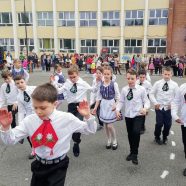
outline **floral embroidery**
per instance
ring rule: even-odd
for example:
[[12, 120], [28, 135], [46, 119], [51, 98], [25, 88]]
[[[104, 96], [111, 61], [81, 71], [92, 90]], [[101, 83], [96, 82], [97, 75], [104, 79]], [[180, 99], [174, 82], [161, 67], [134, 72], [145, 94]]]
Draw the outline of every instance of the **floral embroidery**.
[[46, 137], [47, 138], [47, 142], [55, 142], [53, 138], [53, 135], [49, 133], [48, 133]]
[[41, 142], [43, 136], [40, 132], [36, 137], [35, 139], [38, 143], [42, 143]]

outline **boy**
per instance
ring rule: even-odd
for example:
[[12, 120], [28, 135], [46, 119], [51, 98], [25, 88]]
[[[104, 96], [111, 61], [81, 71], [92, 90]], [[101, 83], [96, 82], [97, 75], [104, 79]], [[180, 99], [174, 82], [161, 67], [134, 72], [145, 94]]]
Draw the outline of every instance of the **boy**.
[[[155, 142], [160, 145], [165, 144], [167, 144], [168, 139], [167, 138], [169, 134], [169, 130], [170, 130], [172, 124], [171, 109], [171, 102], [174, 98], [175, 97], [176, 89], [178, 89], [178, 84], [172, 80], [171, 81], [172, 73], [171, 68], [169, 67], [165, 67], [163, 70], [163, 79], [156, 82], [155, 83], [152, 88], [149, 95], [150, 99], [154, 105], [155, 106], [156, 118], [156, 122], [154, 134], [155, 136]], [[163, 134], [163, 142], [161, 139], [161, 131]], [[162, 127], [164, 126], [163, 133], [162, 131]]]
[[[14, 78], [15, 83], [18, 89], [20, 90], [17, 96], [18, 108], [19, 109], [18, 116], [18, 123], [20, 123], [25, 117], [30, 115], [34, 113], [34, 110], [32, 106], [32, 102], [31, 95], [36, 87], [34, 86], [27, 86], [26, 82], [23, 76], [19, 75]], [[30, 154], [29, 154], [28, 158], [31, 159], [35, 158], [35, 157], [32, 153]], [[29, 143], [32, 149], [32, 145], [29, 138], [27, 138]], [[19, 142], [22, 143], [23, 143], [23, 140]]]
[[[182, 138], [183, 143], [184, 147], [185, 157], [186, 159], [186, 83], [182, 84], [176, 93], [176, 95], [172, 103], [171, 104], [171, 113], [172, 117], [177, 123], [181, 124]], [[186, 167], [183, 172], [183, 175], [186, 176]], [[180, 118], [178, 115], [178, 109], [180, 112]]]
[[28, 72], [24, 69], [22, 68], [22, 64], [20, 60], [16, 59], [15, 58], [13, 65], [14, 63], [14, 67], [11, 72], [12, 74], [13, 80], [16, 76], [20, 75], [23, 76], [27, 83], [29, 79], [29, 75]]
[[138, 151], [140, 139], [140, 133], [142, 124], [143, 126], [144, 120], [144, 115], [146, 115], [147, 110], [150, 106], [150, 102], [147, 96], [147, 94], [145, 88], [136, 84], [137, 76], [137, 74], [135, 70], [131, 69], [127, 71], [127, 77], [128, 85], [123, 88], [121, 92], [120, 100], [116, 108], [116, 111], [118, 119], [121, 117], [120, 111], [124, 104], [125, 112], [125, 119], [127, 128], [129, 144], [130, 146], [130, 153], [125, 160], [130, 161], [132, 160], [132, 163], [136, 165], [138, 164]]
[[[92, 89], [92, 87], [86, 82], [81, 78], [80, 79], [79, 74], [78, 67], [75, 65], [73, 65], [69, 68], [68, 73], [68, 78], [62, 87], [58, 87], [55, 83], [53, 75], [51, 78], [52, 83], [57, 89], [59, 94], [63, 93], [68, 103], [68, 112], [72, 113], [73, 115], [77, 117], [81, 120], [83, 120], [83, 118], [79, 113], [77, 109], [78, 104], [84, 100], [87, 100], [87, 91]], [[75, 157], [78, 157], [80, 153], [80, 150], [79, 145], [81, 141], [80, 136], [81, 138], [81, 133], [74, 133], [72, 136], [73, 142], [74, 140], [73, 152]]]
[[1, 75], [4, 80], [4, 82], [1, 87], [0, 92], [0, 108], [2, 108], [5, 104], [5, 103], [7, 104], [7, 108], [9, 112], [12, 112], [13, 119], [11, 125], [12, 128], [15, 128], [16, 126], [16, 122], [17, 104], [17, 97], [18, 91], [16, 86], [12, 78], [10, 71], [5, 70], [7, 71], [3, 71]]
[[[138, 85], [143, 86], [146, 90], [147, 95], [149, 98], [149, 93], [152, 87], [151, 83], [148, 81], [147, 82], [146, 75], [146, 71], [145, 70], [141, 70], [138, 72], [139, 78], [136, 82]], [[144, 133], [146, 129], [145, 128], [145, 115], [144, 117], [144, 123], [142, 124], [141, 133], [141, 134], [145, 134]]]
[[47, 83], [37, 87], [32, 94], [32, 100], [34, 109], [36, 114], [32, 114], [23, 119], [19, 125], [14, 129], [10, 129], [10, 124], [12, 119], [11, 114], [4, 110], [0, 110], [0, 122], [2, 126], [0, 131], [2, 140], [6, 144], [14, 144], [20, 140], [28, 136], [30, 137], [33, 145], [33, 150], [36, 155], [36, 160], [32, 163], [31, 168], [33, 173], [31, 182], [31, 186], [63, 186], [64, 184], [69, 161], [69, 159], [66, 155], [70, 148], [70, 143], [71, 137], [74, 132], [80, 132], [85, 134], [94, 133], [96, 132], [97, 125], [94, 116], [90, 116], [90, 111], [88, 103], [84, 101], [80, 103], [77, 109], [80, 114], [84, 117], [85, 121], [81, 121], [70, 113], [61, 112], [56, 110], [57, 100], [57, 90], [50, 84]]

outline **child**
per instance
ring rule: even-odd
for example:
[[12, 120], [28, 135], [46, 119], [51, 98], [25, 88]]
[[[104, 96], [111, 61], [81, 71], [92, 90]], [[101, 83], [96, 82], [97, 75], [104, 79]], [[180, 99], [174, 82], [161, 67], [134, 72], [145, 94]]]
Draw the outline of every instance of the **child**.
[[[62, 66], [60, 64], [56, 64], [55, 67], [55, 74], [54, 72], [55, 84], [59, 85], [58, 86], [58, 87], [62, 87], [65, 82], [65, 78], [62, 72]], [[58, 95], [58, 100], [57, 109], [59, 108], [62, 103], [63, 99], [64, 101], [64, 97], [63, 93], [59, 94]]]
[[16, 122], [17, 104], [17, 97], [18, 91], [16, 86], [12, 78], [11, 72], [7, 70], [5, 71], [3, 71], [1, 75], [4, 80], [4, 82], [1, 87], [0, 92], [0, 108], [2, 108], [6, 102], [7, 106], [7, 108], [9, 112], [12, 112], [12, 115], [13, 119], [11, 125], [12, 128], [15, 128], [16, 126]]
[[[57, 89], [58, 90], [58, 94], [62, 94], [61, 93], [65, 94], [67, 102], [68, 102], [68, 111], [77, 117], [81, 120], [83, 120], [83, 118], [79, 113], [76, 107], [80, 105], [78, 104], [84, 100], [87, 100], [87, 91], [92, 89], [92, 88], [89, 84], [79, 77], [79, 71], [77, 65], [72, 65], [68, 70], [68, 78], [62, 87], [58, 87], [54, 81], [54, 77], [52, 75], [51, 80], [53, 84]], [[74, 140], [73, 152], [75, 157], [78, 157], [80, 153], [80, 150], [79, 145], [81, 141], [80, 136], [81, 138], [81, 133], [74, 133], [72, 136], [73, 142]]]
[[[22, 123], [21, 122], [25, 117], [30, 115], [34, 113], [34, 110], [32, 106], [32, 102], [31, 95], [36, 87], [34, 86], [29, 86], [27, 85], [25, 80], [24, 77], [19, 75], [14, 78], [15, 83], [18, 89], [20, 90], [17, 96], [18, 108], [19, 112], [18, 113], [18, 123]], [[35, 156], [32, 154], [34, 153], [30, 153], [28, 157], [29, 159], [33, 159]], [[27, 138], [29, 143], [32, 149], [32, 145], [29, 138]], [[23, 140], [19, 142], [22, 143], [23, 143]]]
[[[137, 84], [143, 86], [146, 90], [147, 95], [149, 98], [149, 93], [152, 87], [151, 83], [150, 82], [146, 80], [146, 71], [144, 70], [140, 70], [138, 74], [139, 76], [139, 78], [136, 82]], [[139, 133], [144, 134], [144, 133], [146, 129], [145, 128], [145, 115], [143, 116], [144, 118], [144, 123], [142, 125], [141, 132]]]
[[93, 61], [91, 65], [91, 74], [95, 74], [96, 70], [96, 63]]
[[14, 61], [14, 67], [11, 72], [12, 74], [13, 79], [18, 75], [19, 75], [23, 76], [27, 83], [29, 79], [29, 75], [27, 71], [22, 68], [22, 65], [20, 60], [16, 59]]
[[10, 130], [10, 124], [12, 120], [11, 113], [9, 113], [5, 110], [0, 110], [1, 138], [5, 144], [14, 144], [25, 137], [29, 136], [32, 142], [35, 154], [36, 154], [36, 160], [32, 162], [31, 166], [32, 174], [31, 186], [50, 186], [54, 185], [59, 186], [64, 186], [65, 179], [69, 161], [69, 159], [66, 155], [70, 148], [70, 143], [71, 137], [74, 132], [80, 132], [85, 134], [94, 133], [96, 132], [97, 125], [94, 117], [90, 115], [90, 111], [88, 103], [84, 101], [80, 103], [77, 109], [80, 114], [84, 117], [85, 121], [81, 121], [70, 113], [67, 113], [55, 110], [57, 102], [57, 91], [52, 85], [48, 83], [37, 87], [32, 94], [33, 108], [34, 106], [35, 113], [28, 116], [22, 120], [16, 128]]
[[130, 161], [132, 160], [132, 163], [136, 165], [138, 164], [138, 160], [137, 155], [138, 157], [138, 151], [140, 140], [140, 134], [141, 128], [144, 122], [144, 115], [146, 115], [147, 110], [150, 106], [150, 102], [147, 96], [147, 94], [145, 88], [136, 84], [137, 76], [137, 74], [135, 70], [132, 69], [127, 71], [127, 77], [128, 85], [123, 88], [121, 92], [121, 95], [120, 100], [117, 106], [116, 111], [118, 119], [121, 117], [120, 111], [124, 104], [125, 112], [125, 119], [127, 128], [129, 144], [130, 146], [130, 153], [125, 160]]
[[152, 77], [153, 73], [153, 72], [155, 68], [153, 62], [154, 61], [150, 61], [149, 66], [150, 74]]
[[148, 67], [147, 63], [142, 62], [140, 66], [141, 68], [141, 70], [145, 70], [146, 72], [146, 80], [150, 82], [151, 84], [151, 78], [148, 71]]
[[[100, 66], [98, 66], [96, 70], [95, 78], [93, 80], [92, 87], [98, 86], [99, 87], [100, 87], [103, 77], [103, 68]], [[96, 102], [96, 98], [98, 89], [94, 92], [91, 92], [90, 97], [90, 106], [92, 110], [95, 106]], [[97, 112], [96, 112], [98, 120], [99, 120], [99, 125], [98, 130], [101, 130], [103, 127], [103, 123], [100, 119], [99, 117], [100, 111], [100, 107], [98, 106]]]
[[24, 70], [27, 70], [28, 66], [29, 63], [28, 63], [27, 59], [24, 59], [22, 65]]
[[178, 74], [180, 78], [184, 76], [183, 75], [184, 66], [182, 62], [179, 62], [178, 65]]
[[127, 70], [128, 71], [130, 67], [130, 63], [128, 59], [125, 65], [126, 72], [127, 74]]
[[[163, 70], [163, 79], [156, 82], [155, 83], [152, 88], [149, 95], [151, 102], [153, 103], [155, 107], [156, 117], [156, 122], [154, 134], [155, 136], [155, 142], [160, 145], [165, 144], [167, 144], [167, 138], [169, 134], [169, 130], [170, 130], [172, 124], [171, 111], [171, 102], [174, 98], [175, 97], [176, 89], [178, 89], [178, 84], [172, 80], [171, 81], [172, 73], [171, 68], [169, 67], [165, 67]], [[160, 137], [162, 131], [162, 127], [164, 127], [163, 132], [163, 142]]]
[[[119, 100], [120, 95], [118, 85], [117, 83], [112, 81], [111, 79], [112, 75], [112, 71], [111, 67], [105, 67], [103, 71], [104, 80], [103, 81], [100, 86], [98, 91], [96, 100], [96, 104], [93, 111], [93, 114], [95, 114], [98, 108], [98, 107], [100, 103], [100, 115], [99, 117], [101, 121], [105, 124], [105, 128], [107, 136], [107, 142], [106, 149], [110, 149], [112, 147], [113, 150], [116, 150], [118, 146], [115, 129], [112, 123], [116, 121], [117, 120], [115, 111], [116, 107], [116, 105]], [[101, 104], [100, 102], [101, 100]]]
[[[182, 84], [176, 93], [176, 95], [172, 103], [171, 104], [171, 113], [172, 117], [177, 123], [181, 124], [182, 138], [183, 143], [184, 147], [185, 158], [186, 160], [186, 83]], [[183, 172], [183, 175], [186, 176], [186, 167]], [[180, 111], [180, 116], [178, 116], [178, 111]]]

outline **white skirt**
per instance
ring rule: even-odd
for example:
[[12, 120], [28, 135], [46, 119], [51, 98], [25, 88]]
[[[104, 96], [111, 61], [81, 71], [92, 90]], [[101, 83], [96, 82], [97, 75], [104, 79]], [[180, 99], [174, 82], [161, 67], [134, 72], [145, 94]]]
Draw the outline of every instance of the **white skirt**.
[[114, 99], [110, 100], [103, 99], [101, 100], [100, 109], [100, 117], [99, 117], [101, 121], [107, 124], [109, 123], [113, 123], [113, 122], [117, 121], [116, 115], [116, 111], [112, 111], [113, 107], [114, 104], [115, 106], [115, 101]]

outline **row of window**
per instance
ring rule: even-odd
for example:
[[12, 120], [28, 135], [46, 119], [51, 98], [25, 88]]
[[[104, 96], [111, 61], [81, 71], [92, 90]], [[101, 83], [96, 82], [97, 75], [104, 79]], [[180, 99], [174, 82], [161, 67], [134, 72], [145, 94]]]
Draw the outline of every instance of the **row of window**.
[[[149, 25], [166, 25], [168, 21], [168, 10], [166, 9], [151, 9], [153, 10], [149, 10]], [[126, 10], [125, 13], [125, 25], [128, 26], [143, 25], [144, 23], [144, 10]], [[109, 11], [105, 12], [102, 12], [102, 26], [120, 26], [120, 12], [118, 11]], [[97, 12], [93, 11], [87, 11], [85, 12], [80, 12], [79, 14], [80, 26], [97, 26]], [[69, 11], [65, 11], [67, 12], [59, 12], [58, 15], [58, 26], [75, 26], [75, 12]], [[37, 12], [37, 20], [38, 26], [53, 26], [53, 12]], [[32, 25], [33, 22], [32, 17], [32, 13], [30, 12], [25, 13], [27, 14], [21, 13], [17, 13], [18, 19], [18, 25], [21, 26], [25, 25], [25, 23], [28, 25]], [[8, 13], [0, 13], [0, 26], [8, 26], [12, 25], [12, 14], [7, 12]]]
[[[160, 38], [155, 38], [153, 39], [148, 39], [147, 50], [148, 53], [166, 53], [166, 39]], [[142, 53], [142, 49], [143, 41], [140, 39], [125, 39], [124, 44], [124, 53]], [[97, 40], [91, 39], [80, 40], [80, 52], [83, 53], [97, 53]], [[75, 39], [60, 39], [60, 51], [65, 52], [75, 52]], [[108, 40], [104, 39], [103, 41], [102, 39], [102, 48], [106, 48], [108, 49], [108, 53], [113, 53], [114, 51], [118, 51], [119, 53], [119, 40]], [[47, 50], [49, 51], [54, 49], [54, 39], [39, 39], [39, 49], [42, 50]], [[10, 38], [6, 39], [0, 39], [0, 46], [3, 46], [5, 51], [14, 51], [14, 40]], [[34, 40], [32, 39], [28, 39], [27, 42], [29, 49], [31, 52], [34, 48]], [[20, 49], [21, 51], [25, 48], [26, 44], [26, 40], [24, 39], [20, 39]]]

